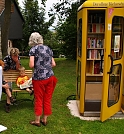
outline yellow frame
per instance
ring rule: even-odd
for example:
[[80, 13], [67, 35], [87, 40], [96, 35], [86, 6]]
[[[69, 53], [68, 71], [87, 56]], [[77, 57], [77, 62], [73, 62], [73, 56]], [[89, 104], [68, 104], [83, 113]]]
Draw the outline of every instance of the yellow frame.
[[122, 58], [118, 60], [115, 60], [113, 63], [113, 65], [120, 64], [122, 65], [122, 67], [120, 87], [121, 90], [120, 91], [119, 99], [117, 103], [110, 107], [107, 106], [108, 92], [108, 88], [109, 74], [106, 73], [109, 72], [110, 66], [110, 58], [107, 56], [111, 54], [110, 53], [111, 45], [107, 45], [107, 44], [111, 44], [111, 30], [108, 30], [108, 25], [111, 24], [112, 24], [112, 19], [115, 15], [120, 16], [124, 16], [124, 9], [122, 8], [114, 8], [112, 15], [111, 15], [109, 19], [108, 17], [109, 9], [108, 7], [106, 10], [106, 22], [105, 37], [106, 41], [105, 39], [105, 51], [104, 62], [105, 68], [104, 66], [103, 81], [103, 85], [102, 96], [101, 109], [101, 113], [100, 117], [101, 121], [105, 121], [107, 119], [111, 116], [118, 112], [121, 108], [122, 97], [123, 81], [123, 56], [122, 54]]
[[[106, 40], [105, 44], [109, 44], [111, 44], [111, 31], [108, 31], [108, 24], [112, 24], [112, 18], [115, 14], [120, 16], [124, 16], [123, 12], [124, 2], [120, 1], [120, 0], [117, 2], [113, 0], [100, 2], [97, 0], [95, 2], [92, 0], [87, 0], [89, 1], [85, 1], [78, 9], [78, 14], [77, 19], [78, 21], [81, 17], [83, 21], [82, 30], [83, 31], [82, 38], [82, 50], [86, 50], [84, 51], [82, 51], [82, 55], [80, 58], [77, 53], [77, 65], [78, 63], [78, 59], [81, 63], [81, 85], [80, 94], [80, 98], [77, 98], [77, 103], [79, 110], [79, 112], [82, 116], [84, 112], [85, 93], [86, 83], [86, 60], [87, 36], [87, 11], [90, 10], [105, 10], [106, 14], [105, 19], [105, 23], [106, 27], [105, 32], [105, 40]], [[102, 99], [101, 109], [101, 113], [100, 118], [102, 122], [117, 112], [121, 109], [122, 95], [123, 83], [122, 81], [124, 77], [124, 75], [121, 75], [121, 82], [120, 89], [121, 89], [119, 102], [117, 103], [111, 107], [109, 107], [107, 106], [108, 88], [109, 75], [107, 75], [108, 70], [109, 72], [110, 66], [110, 59], [108, 56], [110, 53], [110, 46], [108, 45], [108, 46], [106, 45], [105, 48], [104, 64], [105, 63], [104, 69], [103, 80]], [[123, 64], [124, 62], [123, 55], [121, 59], [117, 61], [117, 60], [113, 62], [113, 65], [120, 63], [122, 64], [122, 74], [124, 73], [123, 70]], [[109, 19], [107, 19], [107, 15], [108, 11], [109, 8], [113, 8], [116, 9], [113, 13]], [[119, 7], [118, 8], [118, 9], [115, 8]], [[107, 113], [105, 112], [108, 111]], [[121, 10], [121, 14], [120, 12]], [[123, 52], [124, 54], [124, 51]], [[78, 69], [78, 66], [77, 67]]]

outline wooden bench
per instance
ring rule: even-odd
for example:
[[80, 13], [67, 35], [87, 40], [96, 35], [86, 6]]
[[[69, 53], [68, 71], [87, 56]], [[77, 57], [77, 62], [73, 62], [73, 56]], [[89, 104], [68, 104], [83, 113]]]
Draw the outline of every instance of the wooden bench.
[[[4, 79], [11, 83], [12, 81], [12, 91], [14, 94], [15, 99], [16, 97], [18, 92], [22, 92], [26, 91], [27, 92], [26, 90], [22, 90], [17, 87], [16, 84], [16, 80], [19, 75], [19, 72], [15, 70], [11, 70], [3, 72]], [[30, 78], [32, 77], [32, 70], [25, 70], [25, 74]]]

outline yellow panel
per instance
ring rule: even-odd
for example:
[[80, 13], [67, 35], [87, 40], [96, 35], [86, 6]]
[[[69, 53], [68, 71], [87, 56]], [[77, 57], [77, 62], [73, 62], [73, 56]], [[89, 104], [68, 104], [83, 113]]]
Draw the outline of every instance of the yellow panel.
[[[78, 46], [77, 48], [77, 55], [76, 68], [76, 76], [78, 76], [77, 72], [78, 74], [78, 61], [82, 62], [81, 61], [81, 57], [78, 56]], [[78, 32], [79, 23], [79, 19], [83, 18], [82, 17], [82, 11], [79, 11], [77, 15], [77, 30]], [[76, 91], [76, 98], [77, 102], [76, 100], [78, 108], [80, 109], [80, 104], [79, 97], [77, 93]], [[77, 81], [76, 80], [77, 83], [76, 84], [79, 82]], [[77, 87], [76, 86], [76, 88], [77, 88]]]
[[108, 0], [103, 1], [105, 0], [99, 1], [101, 0], [94, 0], [96, 1], [92, 0], [87, 0], [89, 1], [85, 1], [78, 9], [79, 11], [80, 9], [86, 7], [84, 8], [89, 7], [97, 7], [95, 8], [99, 7], [97, 8], [102, 7], [124, 7], [124, 1], [120, 0], [117, 1], [113, 0], [108, 1], [110, 0], [106, 1]]
[[103, 80], [103, 84], [102, 97], [101, 108], [101, 112], [100, 117], [101, 121], [104, 121], [119, 111], [121, 107], [122, 93], [123, 83], [122, 79], [123, 81], [123, 56], [121, 60], [117, 60], [113, 62], [113, 65], [119, 64], [119, 62], [122, 66], [121, 78], [120, 91], [120, 98], [116, 104], [110, 107], [107, 106], [108, 100], [108, 90], [109, 78], [109, 74], [106, 73], [109, 72], [110, 67], [110, 63], [111, 61], [109, 57], [107, 56], [110, 55], [110, 47], [112, 46], [107, 44], [111, 44], [111, 27], [110, 27], [112, 23], [112, 20], [113, 16], [124, 16], [124, 9], [122, 8], [113, 8], [113, 11], [110, 16], [109, 12], [110, 14], [109, 9], [108, 7], [106, 10], [106, 21], [105, 28], [106, 26], [105, 33], [105, 48], [104, 59], [104, 63]]
[[[86, 43], [87, 29], [87, 10], [85, 9], [81, 10], [78, 12], [78, 21], [81, 17], [82, 19], [82, 45], [83, 43], [82, 48], [82, 54], [80, 59], [81, 63], [81, 85], [80, 96], [80, 100], [76, 102], [78, 102], [79, 110], [79, 111], [82, 115], [84, 112], [84, 102], [85, 88], [85, 81], [86, 77], [85, 79], [86, 75], [85, 76], [86, 72]], [[86, 32], [83, 32], [84, 31]]]

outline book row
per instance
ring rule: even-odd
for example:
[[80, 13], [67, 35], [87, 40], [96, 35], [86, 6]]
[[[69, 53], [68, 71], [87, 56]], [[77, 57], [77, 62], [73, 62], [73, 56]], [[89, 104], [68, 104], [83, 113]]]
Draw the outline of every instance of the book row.
[[101, 59], [101, 57], [103, 54], [103, 50], [87, 50], [87, 59]]
[[88, 24], [88, 32], [96, 33], [100, 33], [104, 32], [105, 27], [104, 24]]
[[90, 38], [89, 36], [87, 43], [87, 48], [103, 48], [104, 46], [104, 39]]
[[88, 17], [88, 23], [101, 23], [105, 22], [105, 18], [103, 14], [100, 14], [96, 13], [94, 14], [89, 14]]
[[[89, 74], [100, 74], [101, 73], [101, 69], [103, 69], [104, 65], [104, 64], [101, 64], [101, 61], [91, 62], [87, 61], [87, 65], [86, 72]], [[100, 66], [102, 65], [102, 67]]]

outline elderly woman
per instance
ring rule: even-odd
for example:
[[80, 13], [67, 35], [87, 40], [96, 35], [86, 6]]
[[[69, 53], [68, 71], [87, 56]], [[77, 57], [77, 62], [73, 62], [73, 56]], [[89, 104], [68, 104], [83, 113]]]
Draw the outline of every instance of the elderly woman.
[[[47, 117], [52, 114], [51, 105], [51, 101], [53, 92], [57, 82], [57, 80], [52, 69], [52, 67], [56, 66], [56, 64], [53, 57], [53, 53], [51, 49], [48, 46], [44, 45], [43, 44], [43, 39], [41, 35], [39, 33], [35, 32], [33, 33], [32, 33], [29, 39], [29, 46], [32, 46], [29, 53], [30, 58], [29, 65], [30, 68], [34, 68], [33, 76], [32, 78], [32, 82], [34, 90], [35, 101], [34, 105], [35, 119], [36, 120], [30, 121], [30, 124], [40, 127], [41, 126], [40, 122], [41, 123], [45, 126], [47, 125]], [[42, 118], [41, 120], [41, 115], [43, 115]]]
[[5, 64], [4, 68], [3, 69], [4, 71], [11, 70], [18, 70], [20, 66], [20, 62], [19, 51], [17, 48], [12, 48], [10, 51], [10, 55], [7, 55], [3, 60]]

